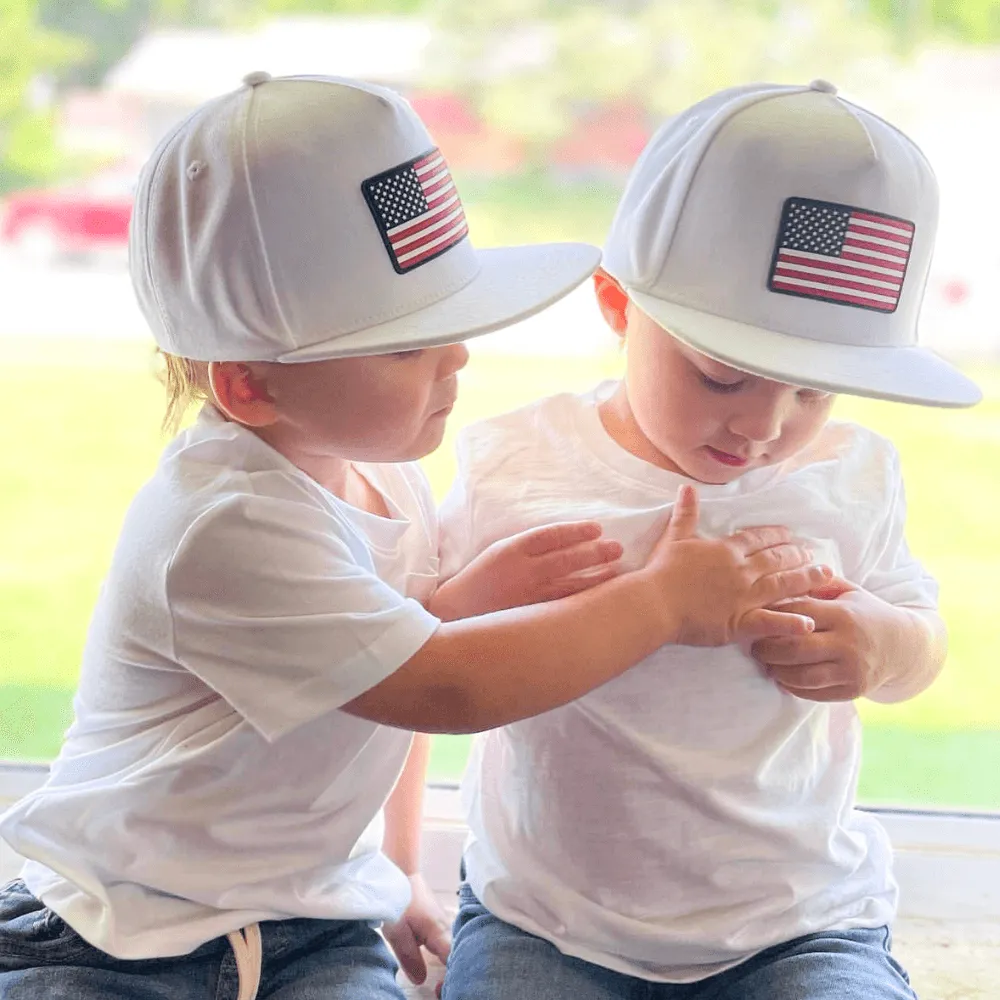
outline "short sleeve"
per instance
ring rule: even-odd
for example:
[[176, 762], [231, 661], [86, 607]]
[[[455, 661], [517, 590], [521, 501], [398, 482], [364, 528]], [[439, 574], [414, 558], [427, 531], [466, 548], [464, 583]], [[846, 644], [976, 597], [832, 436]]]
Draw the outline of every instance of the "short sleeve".
[[865, 589], [893, 605], [933, 609], [937, 607], [938, 585], [911, 553], [905, 539], [906, 507], [905, 490], [896, 449], [891, 449], [888, 477], [887, 501], [884, 519], [874, 536], [864, 558], [860, 583]]
[[440, 624], [416, 601], [405, 597], [377, 576], [364, 541], [330, 511], [283, 499], [244, 494], [218, 503], [187, 530], [167, 569], [166, 588], [171, 617], [174, 659], [222, 696], [269, 741], [344, 704], [388, 677], [419, 650]]

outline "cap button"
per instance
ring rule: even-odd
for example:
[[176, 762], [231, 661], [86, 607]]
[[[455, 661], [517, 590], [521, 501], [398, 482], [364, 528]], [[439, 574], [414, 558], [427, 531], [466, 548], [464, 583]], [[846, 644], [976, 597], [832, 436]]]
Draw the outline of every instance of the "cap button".
[[814, 79], [809, 85], [809, 89], [817, 92], [826, 93], [834, 95], [837, 94], [837, 87], [829, 81], [822, 79]]
[[245, 86], [251, 87], [255, 87], [272, 79], [271, 74], [265, 71], [253, 71], [244, 76], [242, 82]]

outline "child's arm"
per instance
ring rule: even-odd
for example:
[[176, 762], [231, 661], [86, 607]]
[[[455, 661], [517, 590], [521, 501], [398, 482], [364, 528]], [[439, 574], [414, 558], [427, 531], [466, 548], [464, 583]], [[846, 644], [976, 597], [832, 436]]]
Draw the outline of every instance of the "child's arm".
[[812, 617], [817, 628], [808, 636], [759, 639], [752, 647], [753, 654], [780, 688], [801, 698], [817, 701], [845, 701], [864, 696], [882, 703], [902, 702], [920, 693], [934, 681], [943, 667], [947, 645], [945, 625], [935, 611], [923, 608], [896, 606], [839, 578], [813, 596], [789, 603], [785, 609]]
[[414, 738], [407, 762], [385, 807], [385, 827], [384, 852], [409, 878], [413, 895], [410, 905], [400, 920], [384, 926], [383, 933], [396, 955], [402, 968], [412, 982], [419, 984], [426, 980], [427, 968], [421, 947], [425, 947], [444, 965], [451, 947], [447, 917], [420, 873], [420, 840], [424, 786], [430, 747], [430, 737], [417, 733]]
[[817, 627], [809, 637], [769, 637], [756, 642], [751, 651], [776, 683], [789, 693], [814, 701], [847, 701], [863, 696], [884, 703], [907, 701], [930, 686], [943, 668], [947, 644], [946, 628], [935, 610], [937, 586], [910, 552], [905, 539], [906, 500], [898, 453], [882, 440], [884, 479], [885, 512], [860, 561], [850, 572], [853, 582], [836, 578], [809, 597], [785, 605], [786, 609], [813, 616]]
[[814, 590], [829, 580], [829, 572], [807, 564], [810, 554], [782, 528], [751, 528], [719, 541], [697, 537], [698, 506], [694, 489], [682, 488], [668, 526], [645, 567], [564, 599], [442, 624], [420, 650], [390, 676], [344, 706], [346, 711], [381, 723], [430, 732], [477, 732], [560, 707], [615, 677], [665, 644], [725, 645], [740, 637], [803, 634], [813, 623], [799, 614], [767, 610], [769, 605]]
[[622, 545], [617, 541], [601, 539], [601, 524], [592, 521], [558, 523], [528, 530], [494, 543], [438, 588], [428, 605], [428, 611], [445, 622], [515, 607], [563, 598], [590, 588], [613, 578], [619, 572], [615, 562], [622, 556]]

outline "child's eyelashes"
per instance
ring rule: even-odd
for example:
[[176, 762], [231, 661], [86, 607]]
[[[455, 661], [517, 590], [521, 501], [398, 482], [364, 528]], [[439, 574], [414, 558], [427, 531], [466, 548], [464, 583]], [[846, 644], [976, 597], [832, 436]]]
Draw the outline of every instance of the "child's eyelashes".
[[[697, 374], [703, 386], [713, 393], [722, 394], [734, 394], [747, 385], [747, 379], [739, 379], [733, 382], [720, 381], [699, 370]], [[807, 388], [797, 389], [797, 396], [801, 403], [817, 403], [829, 399], [831, 393], [822, 390]]]
[[804, 388], [799, 390], [797, 394], [800, 400], [804, 402], [819, 402], [827, 400], [832, 394], [829, 392], [821, 390]]
[[410, 359], [418, 357], [423, 353], [423, 349], [411, 349], [413, 350], [408, 350], [393, 352], [392, 356], [399, 359]]
[[700, 376], [702, 384], [712, 392], [723, 394], [737, 392], [745, 384], [745, 380], [741, 379], [735, 382], [724, 382], [713, 379], [701, 371]]

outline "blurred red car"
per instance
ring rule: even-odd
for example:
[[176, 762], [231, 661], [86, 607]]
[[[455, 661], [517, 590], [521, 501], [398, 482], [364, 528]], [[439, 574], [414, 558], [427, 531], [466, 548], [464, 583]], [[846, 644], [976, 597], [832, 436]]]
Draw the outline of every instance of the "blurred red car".
[[86, 181], [48, 189], [26, 190], [13, 193], [4, 202], [0, 227], [0, 241], [9, 244], [19, 253], [39, 261], [45, 261], [109, 250], [126, 250], [135, 181], [134, 174], [115, 171], [98, 174]]

